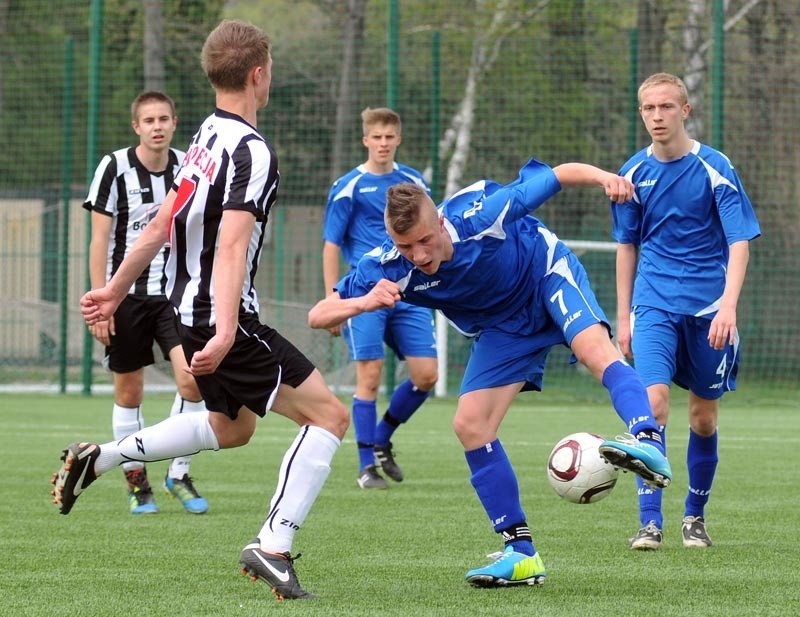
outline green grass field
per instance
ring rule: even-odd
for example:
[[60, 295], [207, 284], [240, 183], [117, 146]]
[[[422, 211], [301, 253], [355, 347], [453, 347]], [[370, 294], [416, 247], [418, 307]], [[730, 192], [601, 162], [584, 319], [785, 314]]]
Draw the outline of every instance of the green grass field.
[[[355, 488], [356, 456], [351, 432], [334, 460], [334, 469], [294, 546], [303, 555], [296, 565], [302, 583], [321, 598], [314, 602], [275, 602], [264, 584], [251, 582], [238, 572], [238, 551], [261, 527], [282, 454], [297, 432], [293, 424], [274, 414], [261, 421], [250, 445], [236, 450], [200, 453], [193, 461], [192, 474], [211, 507], [207, 516], [191, 516], [165, 494], [158, 493], [159, 515], [138, 517], [129, 516], [121, 472], [108, 473], [87, 491], [69, 516], [60, 516], [49, 498], [49, 479], [64, 445], [79, 439], [107, 441], [110, 434], [110, 396], [0, 395], [0, 444], [4, 462], [0, 506], [0, 616], [219, 616], [248, 615], [425, 616], [429, 615], [634, 616], [781, 616], [798, 614], [800, 603], [799, 487], [800, 411], [796, 389], [771, 394], [743, 389], [725, 399], [721, 420], [721, 462], [707, 517], [714, 546], [708, 550], [686, 550], [680, 544], [680, 524], [685, 488], [685, 399], [677, 392], [669, 436], [674, 482], [665, 495], [665, 546], [657, 553], [631, 552], [626, 540], [638, 528], [634, 477], [625, 473], [610, 496], [597, 504], [577, 505], [560, 500], [550, 488], [543, 468], [551, 446], [563, 435], [582, 429], [613, 436], [622, 426], [597, 389], [589, 398], [550, 393], [522, 395], [507, 416], [500, 435], [519, 475], [523, 501], [536, 544], [549, 571], [544, 587], [485, 590], [471, 588], [462, 580], [467, 569], [486, 563], [485, 554], [502, 548], [470, 487], [466, 463], [450, 427], [455, 402], [451, 399], [429, 401], [395, 439], [395, 451], [408, 479], [384, 492], [365, 492]], [[150, 424], [167, 415], [171, 396], [149, 395], [144, 405]], [[164, 462], [150, 465], [150, 478], [158, 482], [167, 469]]]

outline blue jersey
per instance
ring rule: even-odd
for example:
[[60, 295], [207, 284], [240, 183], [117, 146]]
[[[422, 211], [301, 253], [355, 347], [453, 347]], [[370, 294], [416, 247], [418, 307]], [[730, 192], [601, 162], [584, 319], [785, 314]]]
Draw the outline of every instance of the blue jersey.
[[402, 182], [412, 182], [430, 191], [419, 171], [394, 162], [393, 171], [386, 174], [376, 175], [367, 171], [364, 165], [360, 165], [334, 182], [330, 190], [327, 203], [323, 231], [323, 239], [340, 247], [345, 260], [352, 268], [364, 254], [379, 245], [386, 239], [384, 216], [386, 193], [389, 187]]
[[634, 198], [623, 204], [612, 204], [613, 236], [617, 242], [637, 245], [640, 250], [632, 301], [634, 306], [658, 307], [673, 313], [700, 316], [716, 313], [723, 292], [730, 244], [754, 239], [760, 235], [760, 227], [751, 203], [732, 164], [724, 154], [696, 141], [690, 153], [675, 161], [663, 162], [656, 159], [650, 146], [640, 151], [625, 163], [619, 173], [635, 185]]
[[[522, 335], [543, 331], [553, 326], [544, 305], [546, 300], [538, 297], [539, 282], [558, 259], [570, 252], [540, 221], [528, 214], [559, 191], [561, 187], [551, 167], [532, 159], [520, 171], [519, 178], [504, 186], [489, 180], [483, 180], [461, 190], [438, 206], [454, 248], [452, 259], [443, 262], [436, 273], [429, 275], [420, 271], [387, 240], [378, 248], [370, 252], [335, 287], [342, 298], [364, 296], [380, 279], [385, 278], [399, 283], [403, 300], [413, 304], [441, 310], [450, 323], [465, 335], [474, 336], [489, 328]], [[552, 343], [561, 342], [561, 334], [557, 338]]]

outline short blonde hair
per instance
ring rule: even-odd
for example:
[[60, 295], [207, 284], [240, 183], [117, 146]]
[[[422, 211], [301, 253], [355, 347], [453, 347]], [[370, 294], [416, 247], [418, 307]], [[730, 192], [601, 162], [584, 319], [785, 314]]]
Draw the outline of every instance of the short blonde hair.
[[396, 126], [399, 135], [402, 129], [401, 123], [401, 119], [398, 113], [387, 107], [373, 108], [367, 107], [361, 112], [362, 122], [362, 127], [363, 135], [366, 136], [373, 125], [378, 124]]
[[674, 86], [678, 89], [680, 105], [688, 104], [688, 90], [683, 80], [672, 74], [664, 72], [660, 72], [649, 76], [643, 81], [638, 90], [637, 96], [639, 104], [641, 105], [643, 92], [647, 89], [654, 86], [666, 84]]

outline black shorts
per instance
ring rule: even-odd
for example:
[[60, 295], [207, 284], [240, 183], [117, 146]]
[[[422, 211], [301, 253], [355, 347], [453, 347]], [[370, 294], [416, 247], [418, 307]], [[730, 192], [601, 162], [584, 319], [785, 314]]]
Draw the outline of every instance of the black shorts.
[[141, 296], [129, 295], [121, 302], [114, 315], [115, 335], [110, 338], [110, 343], [105, 350], [107, 368], [116, 373], [126, 373], [135, 371], [154, 363], [153, 344], [158, 343], [165, 360], [169, 360], [169, 352], [181, 344], [176, 327], [177, 320], [174, 309], [165, 296]]
[[[241, 317], [233, 346], [213, 374], [195, 376], [197, 385], [208, 409], [224, 413], [234, 420], [243, 406], [263, 417], [271, 404], [281, 383], [295, 388], [303, 383], [315, 369], [313, 363], [289, 341], [272, 328], [259, 322], [257, 317]], [[214, 327], [188, 327], [178, 322], [178, 329], [186, 358], [190, 364], [193, 353], [202, 349], [215, 332]]]

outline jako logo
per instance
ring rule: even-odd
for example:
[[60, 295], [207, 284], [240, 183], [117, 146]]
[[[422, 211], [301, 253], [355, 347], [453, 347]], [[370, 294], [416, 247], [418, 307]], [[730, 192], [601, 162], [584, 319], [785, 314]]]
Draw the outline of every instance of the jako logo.
[[649, 187], [653, 186], [657, 183], [657, 179], [649, 179], [638, 183], [637, 186], [640, 187]]

